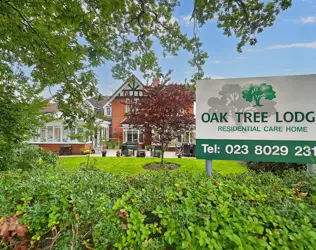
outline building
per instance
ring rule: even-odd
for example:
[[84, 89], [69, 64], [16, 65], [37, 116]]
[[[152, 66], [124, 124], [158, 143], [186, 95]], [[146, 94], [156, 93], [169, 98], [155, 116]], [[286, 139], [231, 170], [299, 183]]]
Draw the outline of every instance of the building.
[[[130, 124], [128, 122], [126, 114], [129, 112], [129, 107], [130, 99], [132, 98], [136, 100], [144, 97], [143, 92], [144, 85], [137, 77], [133, 75], [121, 85], [119, 89], [116, 90], [112, 96], [103, 96], [100, 98], [91, 98], [85, 101], [85, 106], [89, 107], [99, 114], [103, 114], [106, 120], [101, 123], [101, 128], [95, 136], [94, 138], [88, 138], [84, 141], [80, 141], [76, 139], [72, 139], [72, 136], [83, 131], [82, 123], [78, 122], [79, 126], [69, 131], [63, 124], [62, 120], [57, 119], [46, 124], [41, 128], [37, 129], [39, 137], [33, 137], [30, 141], [31, 144], [40, 146], [45, 149], [60, 152], [61, 148], [67, 146], [72, 148], [72, 154], [80, 154], [83, 150], [92, 147], [99, 149], [101, 148], [104, 141], [109, 141], [123, 143], [130, 141], [136, 142], [141, 146], [144, 142], [144, 132], [135, 128]], [[182, 143], [195, 143], [195, 131], [186, 133], [176, 140], [173, 141], [170, 146], [176, 146]], [[58, 109], [57, 104], [51, 104], [44, 109], [43, 112], [50, 113], [58, 113]], [[154, 77], [152, 84], [155, 85], [159, 84], [159, 79]], [[189, 111], [195, 114], [195, 103]]]
[[[78, 126], [74, 128], [70, 129], [66, 128], [61, 119], [56, 118], [56, 119], [52, 121], [47, 123], [43, 126], [41, 128], [37, 128], [36, 131], [38, 135], [30, 139], [29, 143], [33, 145], [39, 146], [47, 150], [54, 151], [57, 153], [62, 153], [63, 150], [71, 151], [72, 154], [81, 154], [85, 149], [89, 149], [92, 147], [101, 147], [101, 138], [109, 138], [110, 128], [110, 121], [102, 121], [100, 124], [101, 127], [97, 134], [94, 138], [89, 137], [84, 140], [74, 139], [74, 135], [82, 133], [84, 130], [84, 122], [78, 122]], [[41, 112], [51, 113], [58, 117], [59, 115], [58, 105], [55, 103], [53, 103], [44, 108]], [[93, 106], [93, 108], [97, 108], [99, 103], [95, 101], [96, 106]], [[94, 101], [88, 100], [89, 104]]]
[[[128, 124], [127, 116], [126, 115], [129, 111], [129, 107], [130, 99], [132, 98], [136, 100], [144, 97], [143, 92], [144, 85], [137, 77], [133, 75], [128, 80], [123, 83], [120, 87], [106, 102], [103, 107], [105, 115], [111, 118], [111, 136], [110, 140], [117, 141], [124, 143], [128, 141], [138, 142], [141, 146], [144, 142], [144, 136], [143, 131], [135, 128], [130, 124]], [[195, 143], [195, 131], [186, 133], [176, 140], [172, 142], [170, 146], [176, 146], [180, 143]], [[153, 78], [152, 85], [159, 85], [159, 78]], [[189, 112], [195, 113], [195, 102]]]

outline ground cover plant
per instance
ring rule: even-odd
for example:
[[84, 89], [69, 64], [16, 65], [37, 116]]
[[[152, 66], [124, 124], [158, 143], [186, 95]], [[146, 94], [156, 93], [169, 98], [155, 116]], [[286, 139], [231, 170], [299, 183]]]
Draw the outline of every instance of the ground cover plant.
[[[107, 172], [116, 173], [127, 173], [131, 175], [135, 175], [139, 173], [149, 172], [142, 167], [151, 163], [159, 162], [159, 159], [145, 158], [114, 157], [91, 157], [89, 164], [89, 168], [97, 168]], [[205, 160], [201, 160], [190, 158], [183, 158], [181, 159], [166, 159], [167, 162], [177, 164], [181, 166], [178, 170], [181, 172], [200, 173], [205, 173]], [[226, 174], [241, 173], [247, 171], [247, 168], [241, 165], [235, 161], [213, 161], [213, 167], [214, 171], [220, 172], [222, 174]], [[86, 164], [87, 160], [85, 157], [59, 157], [59, 163], [58, 168], [73, 169], [79, 168], [81, 166]]]
[[123, 174], [118, 175], [98, 170], [78, 168], [71, 171], [60, 169], [47, 170], [37, 169], [27, 172], [2, 172], [0, 176], [0, 217], [1, 249], [12, 249], [12, 245], [21, 249], [96, 249], [305, 249], [316, 249], [316, 177], [303, 172], [288, 172], [281, 177], [268, 173], [258, 174], [251, 172], [238, 175], [217, 176], [210, 178], [205, 175], [194, 175], [190, 173], [173, 171], [150, 172], [131, 177]]

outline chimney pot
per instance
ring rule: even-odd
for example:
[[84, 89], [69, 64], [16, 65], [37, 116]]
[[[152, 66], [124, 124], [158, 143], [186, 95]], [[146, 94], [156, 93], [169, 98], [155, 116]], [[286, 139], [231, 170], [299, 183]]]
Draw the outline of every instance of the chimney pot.
[[154, 77], [152, 81], [152, 85], [153, 87], [157, 87], [160, 83], [160, 81], [158, 77]]

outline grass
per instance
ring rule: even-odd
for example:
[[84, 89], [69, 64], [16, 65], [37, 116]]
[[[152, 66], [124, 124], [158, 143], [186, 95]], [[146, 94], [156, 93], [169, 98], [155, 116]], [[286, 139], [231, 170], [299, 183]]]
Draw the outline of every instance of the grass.
[[[124, 172], [133, 175], [143, 172], [148, 172], [148, 170], [143, 169], [143, 166], [149, 163], [155, 162], [159, 162], [159, 159], [147, 158], [140, 158], [118, 157], [91, 157], [89, 166], [98, 168], [107, 172], [115, 173], [119, 173]], [[181, 159], [173, 158], [175, 159], [166, 159], [166, 162], [176, 163], [182, 166], [178, 169], [180, 172], [203, 173], [205, 172], [205, 160], [183, 158]], [[218, 172], [222, 174], [232, 174], [245, 172], [247, 171], [246, 167], [242, 166], [235, 161], [230, 161], [218, 160], [213, 162], [213, 171]], [[59, 167], [67, 169], [74, 169], [80, 167], [81, 164], [87, 162], [87, 158], [83, 157], [63, 157], [59, 159]]]

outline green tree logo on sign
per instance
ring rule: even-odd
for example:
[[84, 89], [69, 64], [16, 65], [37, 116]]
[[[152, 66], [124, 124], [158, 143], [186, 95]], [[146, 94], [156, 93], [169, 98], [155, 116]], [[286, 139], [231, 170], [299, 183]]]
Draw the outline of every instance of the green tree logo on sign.
[[273, 89], [271, 85], [267, 85], [266, 83], [261, 83], [260, 85], [256, 85], [252, 84], [248, 88], [243, 91], [242, 90], [242, 95], [243, 99], [247, 101], [247, 102], [251, 102], [255, 101], [255, 107], [259, 107], [263, 106], [260, 102], [260, 101], [263, 97], [266, 100], [274, 100], [272, 99], [276, 98], [276, 93]]

